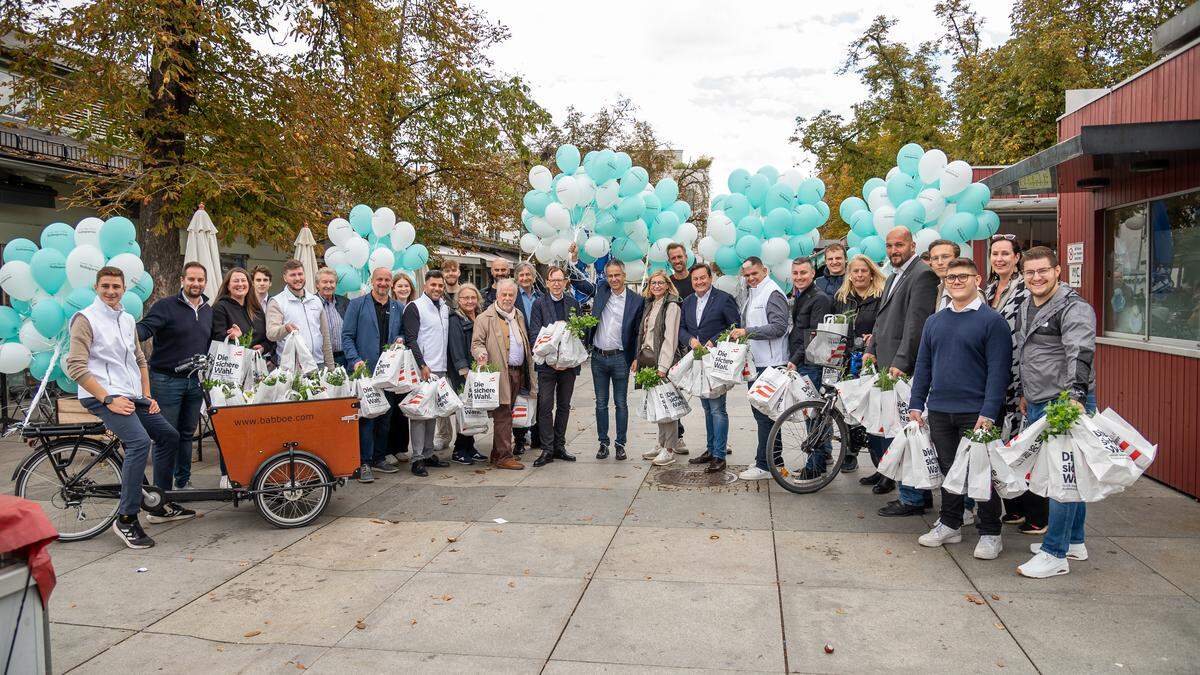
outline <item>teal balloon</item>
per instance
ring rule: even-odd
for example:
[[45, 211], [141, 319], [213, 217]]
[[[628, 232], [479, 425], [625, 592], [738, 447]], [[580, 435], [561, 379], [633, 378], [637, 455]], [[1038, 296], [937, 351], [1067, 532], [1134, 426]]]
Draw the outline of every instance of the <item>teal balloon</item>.
[[738, 269], [741, 264], [742, 260], [733, 246], [721, 246], [714, 255], [714, 261], [721, 269], [724, 274], [737, 274]]
[[416, 270], [426, 265], [429, 259], [429, 252], [426, 246], [422, 244], [413, 244], [406, 249], [403, 256], [404, 267], [409, 270]]
[[761, 209], [763, 213], [769, 213], [777, 208], [790, 209], [795, 201], [795, 195], [789, 186], [784, 183], [780, 182], [772, 185], [768, 189], [764, 203]]
[[18, 337], [22, 319], [16, 310], [11, 307], [4, 306], [0, 306], [0, 341], [16, 340]]
[[635, 166], [630, 169], [621, 177], [618, 194], [623, 197], [627, 197], [641, 193], [648, 183], [648, 174], [644, 168]]
[[925, 221], [926, 213], [924, 206], [916, 199], [911, 199], [904, 202], [896, 209], [894, 221], [897, 226], [903, 226], [909, 229], [912, 233], [916, 233], [925, 227], [926, 223]]
[[582, 263], [589, 264], [593, 263], [598, 259], [593, 256], [589, 254], [586, 250], [580, 249], [578, 253], [579, 259]]
[[64, 374], [55, 378], [55, 384], [66, 393], [73, 394], [77, 393], [78, 387], [76, 383]]
[[768, 165], [764, 165], [757, 170], [757, 175], [762, 175], [766, 177], [771, 185], [777, 183], [780, 173], [774, 166]]
[[[67, 314], [71, 316], [93, 304], [96, 294], [92, 288], [82, 287], [73, 289], [67, 297], [64, 303], [64, 309]], [[150, 275], [142, 275], [145, 277]]]
[[2, 260], [6, 263], [14, 260], [18, 260], [30, 263], [34, 255], [39, 249], [38, 245], [26, 238], [16, 238], [5, 244], [2, 256]]
[[956, 196], [957, 211], [977, 214], [981, 214], [991, 197], [990, 189], [987, 186], [980, 183], [971, 183]]
[[863, 199], [856, 196], [852, 196], [843, 200], [839, 207], [839, 215], [844, 223], [850, 224], [854, 215], [860, 211], [869, 209], [868, 205]]
[[727, 196], [724, 206], [724, 211], [726, 215], [732, 222], [736, 223], [750, 214], [751, 208], [749, 201], [744, 194], [735, 193]]
[[900, 148], [896, 157], [896, 164], [900, 171], [912, 177], [917, 177], [919, 162], [926, 151], [918, 143], [908, 143]]
[[637, 242], [645, 242], [649, 237], [649, 227], [643, 220], [640, 219], [624, 224], [621, 234], [626, 237]]
[[808, 178], [801, 182], [796, 191], [796, 197], [801, 203], [814, 205], [822, 200], [825, 194], [826, 188], [825, 184], [819, 178]]
[[731, 172], [727, 180], [727, 186], [731, 193], [744, 195], [749, 187], [750, 175], [747, 170], [739, 168]]
[[580, 164], [580, 151], [576, 146], [569, 144], [564, 144], [557, 149], [555, 159], [557, 167], [564, 173], [569, 174], [573, 174]]
[[39, 300], [33, 307], [30, 316], [35, 328], [40, 334], [48, 339], [57, 337], [64, 327], [67, 316], [62, 306], [58, 301], [52, 298]]
[[884, 240], [876, 234], [871, 236], [865, 237], [860, 243], [863, 254], [876, 263], [880, 263], [884, 260], [886, 253], [886, 246]]
[[904, 202], [913, 199], [917, 196], [920, 186], [920, 182], [913, 177], [901, 171], [896, 173], [886, 183], [887, 195], [893, 206], [898, 206]]
[[135, 320], [140, 319], [144, 310], [144, 304], [140, 297], [132, 293], [127, 292], [122, 296], [121, 303], [125, 312], [133, 316]]
[[964, 242], [972, 240], [975, 236], [978, 224], [977, 215], [970, 213], [966, 213], [956, 212], [942, 225], [939, 231], [943, 238], [950, 239], [959, 242]]
[[862, 254], [861, 248], [857, 246], [853, 246], [847, 249], [847, 261], [858, 255]]
[[780, 207], [769, 212], [763, 222], [763, 237], [768, 238], [783, 236], [788, 230], [792, 224], [793, 218], [791, 211], [786, 208]]
[[659, 214], [649, 232], [649, 237], [651, 241], [656, 241], [662, 238], [673, 238], [681, 224], [677, 215], [669, 211], [666, 211]]
[[668, 271], [670, 268], [670, 264], [665, 261], [653, 261], [648, 265], [647, 269], [647, 273], [652, 273], [656, 271]]
[[819, 201], [813, 205], [816, 208], [820, 215], [818, 226], [822, 226], [828, 221], [830, 214], [830, 208], [828, 204], [823, 201]]
[[57, 293], [66, 281], [66, 257], [56, 249], [40, 249], [33, 257], [30, 263], [34, 280], [49, 294]]
[[365, 204], [358, 204], [351, 209], [348, 220], [355, 231], [360, 235], [365, 237], [372, 232], [373, 209]]
[[121, 216], [117, 216], [107, 219], [99, 230], [98, 236], [101, 249], [107, 259], [128, 251], [131, 242], [136, 242], [136, 230], [133, 223], [128, 218]]
[[746, 237], [761, 238], [763, 235], [763, 225], [762, 220], [759, 216], [751, 214], [746, 216], [736, 223], [736, 233], [738, 240]]
[[998, 232], [1000, 225], [1000, 218], [994, 211], [984, 210], [978, 217], [976, 239], [987, 239], [994, 235]]
[[872, 191], [878, 187], [882, 186], [886, 186], [886, 182], [882, 179], [877, 177], [873, 177], [864, 182], [861, 195], [863, 199], [867, 199]]
[[727, 195], [719, 195], [712, 198], [710, 205], [710, 210], [724, 210], [724, 206]]
[[847, 242], [848, 246], [853, 247], [859, 247], [860, 243], [863, 238], [862, 236], [852, 230], [847, 233]]
[[141, 257], [141, 250], [140, 245], [136, 240], [132, 240], [127, 243], [126, 249], [122, 252], [131, 253], [137, 257]]
[[51, 368], [53, 354], [50, 350], [33, 354], [28, 367], [30, 373], [36, 380], [41, 380]]
[[746, 194], [752, 207], [759, 208], [763, 206], [765, 202], [767, 193], [771, 186], [771, 183], [767, 176], [760, 174], [756, 174], [750, 178]]
[[869, 237], [876, 234], [873, 219], [873, 214], [868, 210], [863, 210], [856, 213], [852, 218], [850, 223], [852, 230], [864, 238]]
[[623, 199], [619, 204], [617, 210], [617, 215], [618, 219], [624, 222], [630, 222], [641, 217], [645, 211], [645, 204], [640, 194], [634, 194]]
[[817, 208], [810, 204], [802, 204], [794, 210], [796, 234], [806, 234], [812, 231], [818, 227], [821, 219], [821, 215]]
[[616, 218], [612, 213], [606, 211], [597, 216], [596, 224], [594, 230], [596, 234], [608, 237], [618, 236], [623, 230], [623, 223]]
[[133, 292], [139, 296], [145, 303], [150, 297], [154, 288], [154, 282], [151, 274], [143, 274], [134, 285], [129, 288], [129, 291]]
[[640, 195], [644, 205], [644, 210], [642, 218], [648, 222], [653, 222], [663, 210], [663, 203], [654, 192], [644, 193]]
[[762, 250], [762, 241], [759, 237], [753, 236], [746, 236], [741, 238], [736, 242], [735, 247], [736, 252], [741, 259], [744, 260], [752, 256], [760, 257]]
[[686, 222], [692, 217], [692, 208], [688, 202], [681, 200], [677, 200], [667, 209], [678, 217], [681, 223]]
[[56, 222], [47, 226], [43, 230], [40, 237], [41, 248], [53, 248], [58, 250], [65, 256], [75, 247], [75, 233], [73, 228], [68, 224], [61, 222]]
[[665, 205], [674, 203], [679, 194], [678, 184], [674, 179], [667, 177], [660, 180], [655, 187], [654, 192], [661, 204]]
[[344, 264], [336, 267], [335, 271], [337, 275], [337, 284], [335, 292], [339, 294], [344, 294], [359, 290], [362, 284], [360, 272], [350, 265]]
[[554, 199], [550, 193], [537, 190], [530, 190], [524, 195], [523, 204], [525, 209], [535, 216], [542, 217], [544, 216], [546, 208]]
[[618, 237], [613, 240], [610, 249], [610, 256], [611, 256], [622, 262], [630, 262], [641, 259], [643, 255], [641, 248], [633, 241], [626, 237]]
[[31, 306], [29, 302], [16, 299], [10, 297], [9, 301], [12, 308], [17, 311], [21, 317], [28, 317], [31, 310]]
[[814, 249], [814, 244], [812, 238], [807, 235], [798, 235], [788, 238], [790, 249], [790, 257], [794, 259], [811, 255]]

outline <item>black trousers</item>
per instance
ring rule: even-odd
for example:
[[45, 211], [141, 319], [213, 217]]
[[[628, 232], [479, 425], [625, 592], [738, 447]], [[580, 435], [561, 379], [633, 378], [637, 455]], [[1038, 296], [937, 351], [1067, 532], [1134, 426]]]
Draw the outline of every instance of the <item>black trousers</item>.
[[539, 369], [537, 373], [538, 380], [537, 419], [543, 452], [557, 452], [565, 450], [565, 436], [569, 419], [570, 405], [577, 374], [572, 370]]
[[394, 454], [407, 453], [409, 448], [409, 419], [400, 412], [397, 402], [393, 403], [393, 394], [385, 392], [392, 407], [391, 411], [387, 414], [390, 418], [387, 447], [389, 453]]
[[541, 448], [541, 439], [537, 423], [535, 422], [530, 428], [514, 428], [513, 432], [515, 440], [520, 444], [524, 444], [528, 436], [531, 448], [536, 449]]
[[[954, 461], [960, 441], [968, 432], [972, 431], [979, 415], [975, 413], [942, 413], [928, 410], [928, 422], [931, 440], [937, 452], [939, 464], [943, 473], [948, 473]], [[990, 498], [985, 502], [977, 500], [978, 530], [981, 535], [999, 535], [1001, 531], [1001, 500], [994, 490], [990, 488]], [[964, 507], [964, 496], [952, 493], [942, 488], [940, 519], [942, 524], [953, 529], [961, 529]]]

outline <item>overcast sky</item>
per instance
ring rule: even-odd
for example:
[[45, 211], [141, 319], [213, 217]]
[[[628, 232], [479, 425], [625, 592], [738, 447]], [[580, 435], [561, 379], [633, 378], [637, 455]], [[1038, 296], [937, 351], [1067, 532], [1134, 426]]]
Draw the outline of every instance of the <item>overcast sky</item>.
[[[508, 25], [513, 37], [491, 51], [499, 70], [524, 76], [537, 100], [559, 120], [569, 104], [589, 113], [625, 94], [640, 107], [640, 115], [689, 159], [705, 153], [714, 157], [712, 195], [724, 193], [728, 173], [739, 166], [753, 171], [767, 163], [781, 170], [797, 165], [807, 175], [813, 164], [788, 141], [797, 115], [809, 116], [827, 108], [843, 113], [864, 94], [855, 75], [836, 75], [848, 46], [879, 13], [900, 18], [894, 34], [912, 45], [935, 36], [939, 31], [932, 0], [851, 1], [822, 3], [801, 2], [660, 0], [543, 3], [520, 0], [472, 0], [493, 19]], [[991, 46], [1007, 38], [1010, 0], [982, 0], [974, 3], [984, 20], [984, 46]]]

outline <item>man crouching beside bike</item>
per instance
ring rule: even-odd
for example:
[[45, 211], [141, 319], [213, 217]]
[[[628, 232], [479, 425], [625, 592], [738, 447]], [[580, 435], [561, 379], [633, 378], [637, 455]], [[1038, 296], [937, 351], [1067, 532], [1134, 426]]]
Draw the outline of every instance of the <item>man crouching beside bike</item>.
[[[103, 267], [97, 273], [95, 302], [72, 317], [70, 325], [70, 348], [66, 361], [67, 373], [78, 385], [81, 404], [119, 438], [124, 448], [124, 456], [118, 517], [112, 528], [128, 547], [137, 549], [153, 547], [154, 542], [143, 530], [138, 519], [146, 463], [152, 439], [155, 447], [153, 466], [154, 484], [163, 491], [170, 490], [179, 435], [160, 413], [158, 402], [144, 395], [149, 391], [149, 374], [146, 359], [137, 339], [134, 317], [124, 311], [121, 301], [126, 287], [123, 271], [113, 267]], [[192, 518], [195, 512], [168, 501], [157, 510], [148, 512], [149, 523], [161, 523]]]

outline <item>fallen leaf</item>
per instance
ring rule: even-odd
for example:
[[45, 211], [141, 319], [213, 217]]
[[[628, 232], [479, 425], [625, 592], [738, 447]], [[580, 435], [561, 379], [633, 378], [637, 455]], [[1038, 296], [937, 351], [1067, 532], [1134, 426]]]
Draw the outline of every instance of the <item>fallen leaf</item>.
[[487, 473], [483, 470], [481, 469], [478, 469], [474, 470], [474, 473], [479, 474], [483, 474]]
[[299, 662], [296, 662], [295, 665], [297, 669], [302, 670], [306, 670], [307, 668], [305, 665]]
[[885, 554], [888, 555], [892, 555], [892, 553], [891, 549], [885, 549]]
[[458, 537], [447, 537], [447, 542], [452, 543], [454, 543], [458, 541]]
[[355, 628], [359, 630], [365, 630], [366, 626], [366, 622], [361, 619], [360, 619], [355, 623]]
[[263, 632], [259, 630], [255, 630], [244, 633], [244, 638], [251, 638], [259, 635]]
[[506, 584], [511, 588], [515, 588], [516, 586], [515, 581], [510, 581]]
[[217, 651], [221, 652], [225, 651], [225, 650], [224, 646], [220, 645], [219, 644], [216, 648]]
[[415, 619], [411, 619], [410, 622], [410, 627], [411, 625], [415, 625], [417, 624], [417, 620]]
[[264, 624], [266, 625], [270, 625], [271, 621], [269, 620], [264, 620]]
[[997, 622], [994, 624], [997, 629], [1001, 630], [1005, 630], [1005, 626], [1001, 623]]
[[995, 594], [991, 594], [991, 599], [995, 601], [999, 601], [1001, 599], [999, 595]]
[[996, 663], [997, 667], [1002, 668], [1004, 668], [1006, 665], [1003, 660], [998, 660]]
[[531, 570], [527, 568], [523, 570], [523, 575], [527, 576], [531, 574]]
[[860, 512], [856, 514], [856, 518], [859, 519], [864, 519], [865, 517], [865, 513], [861, 512]]
[[76, 603], [71, 603], [70, 606], [70, 608], [75, 608], [77, 606]]
[[835, 614], [840, 615], [846, 615], [847, 613], [845, 609], [841, 608], [837, 608], [835, 611]]
[[385, 552], [389, 549], [384, 548], [382, 549], [378, 549], [377, 552], [381, 553], [384, 552]]
[[459, 549], [454, 548], [450, 548], [449, 550], [448, 548], [448, 552], [459, 552]]
[[379, 519], [371, 519], [370, 522], [374, 524], [386, 524], [386, 521]]
[[453, 600], [453, 596], [447, 594], [442, 596], [441, 599], [446, 602], [449, 602]]

